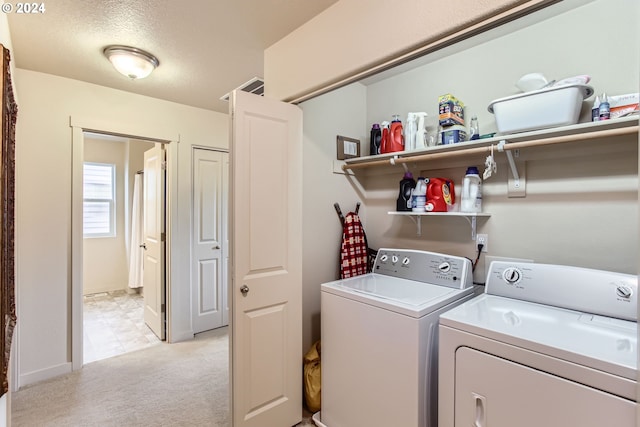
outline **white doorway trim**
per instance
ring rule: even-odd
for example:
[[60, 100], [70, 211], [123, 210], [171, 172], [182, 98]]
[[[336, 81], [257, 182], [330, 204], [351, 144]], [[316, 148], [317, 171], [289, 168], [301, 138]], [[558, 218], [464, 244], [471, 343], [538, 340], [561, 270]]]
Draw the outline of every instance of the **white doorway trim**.
[[171, 269], [171, 255], [173, 250], [178, 254], [177, 239], [172, 239], [172, 230], [177, 230], [177, 203], [172, 203], [172, 197], [176, 197], [178, 193], [178, 182], [177, 169], [179, 134], [159, 134], [134, 126], [100, 122], [93, 119], [81, 118], [70, 116], [70, 124], [72, 131], [72, 192], [71, 221], [70, 225], [71, 235], [71, 356], [72, 370], [82, 369], [83, 363], [83, 230], [82, 177], [84, 150], [84, 132], [100, 133], [167, 144], [167, 187], [166, 204], [167, 208], [166, 217], [166, 267], [167, 322], [167, 342], [173, 342], [172, 331], [172, 323], [171, 284], [173, 280], [178, 283], [176, 269]]

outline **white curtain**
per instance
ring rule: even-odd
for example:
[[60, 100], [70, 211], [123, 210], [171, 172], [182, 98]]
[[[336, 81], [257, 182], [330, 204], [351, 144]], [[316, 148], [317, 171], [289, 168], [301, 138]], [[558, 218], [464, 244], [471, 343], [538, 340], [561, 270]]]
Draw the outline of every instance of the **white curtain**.
[[141, 174], [136, 174], [134, 178], [134, 184], [132, 208], [131, 233], [130, 258], [129, 265], [129, 282], [128, 284], [130, 288], [139, 288], [143, 286], [143, 253], [144, 249], [139, 246], [143, 243], [143, 232], [142, 228], [143, 223], [142, 200], [142, 178]]

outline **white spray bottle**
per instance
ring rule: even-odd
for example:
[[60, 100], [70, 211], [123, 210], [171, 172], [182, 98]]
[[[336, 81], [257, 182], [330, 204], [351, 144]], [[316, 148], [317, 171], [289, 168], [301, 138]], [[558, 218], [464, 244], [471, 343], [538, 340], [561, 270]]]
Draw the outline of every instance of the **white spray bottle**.
[[426, 122], [427, 112], [418, 112], [414, 114], [417, 119], [417, 127], [415, 139], [415, 149], [422, 149], [427, 147], [426, 134], [426, 125], [425, 120]]
[[405, 151], [415, 150], [416, 146], [416, 118], [415, 113], [408, 112], [408, 115], [405, 130]]

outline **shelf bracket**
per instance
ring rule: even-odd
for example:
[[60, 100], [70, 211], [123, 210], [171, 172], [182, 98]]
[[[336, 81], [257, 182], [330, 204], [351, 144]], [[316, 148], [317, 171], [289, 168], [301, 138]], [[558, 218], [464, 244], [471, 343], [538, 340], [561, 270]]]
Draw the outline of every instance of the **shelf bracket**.
[[475, 215], [473, 216], [465, 216], [471, 227], [471, 240], [476, 240], [477, 221], [477, 217]]
[[512, 174], [514, 178], [514, 185], [518, 188], [520, 179], [518, 172], [513, 156], [510, 150], [505, 151], [504, 147], [506, 143], [506, 140], [501, 140], [498, 144], [498, 151], [503, 152], [506, 154], [511, 170]]
[[499, 152], [504, 152], [507, 158], [513, 178], [508, 180], [508, 197], [526, 197], [526, 180], [523, 167], [521, 175], [518, 171], [518, 168], [514, 159], [513, 153], [509, 150], [505, 150], [506, 140], [501, 140], [497, 147]]
[[410, 215], [409, 217], [416, 225], [417, 230], [416, 234], [419, 238], [422, 235], [421, 228], [422, 217], [418, 215]]

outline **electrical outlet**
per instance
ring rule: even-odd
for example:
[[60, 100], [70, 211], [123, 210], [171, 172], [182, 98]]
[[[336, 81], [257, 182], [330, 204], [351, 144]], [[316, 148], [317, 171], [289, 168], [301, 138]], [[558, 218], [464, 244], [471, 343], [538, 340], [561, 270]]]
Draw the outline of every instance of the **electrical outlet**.
[[488, 234], [477, 234], [476, 237], [476, 245], [483, 244], [482, 252], [487, 252], [488, 250]]

